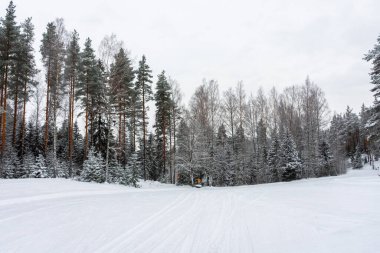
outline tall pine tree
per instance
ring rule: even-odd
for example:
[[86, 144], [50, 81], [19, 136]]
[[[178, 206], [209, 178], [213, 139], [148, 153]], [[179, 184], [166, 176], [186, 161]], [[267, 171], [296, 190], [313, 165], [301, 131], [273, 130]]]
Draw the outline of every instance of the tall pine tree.
[[155, 127], [156, 131], [157, 151], [157, 158], [158, 166], [161, 172], [161, 175], [164, 177], [166, 173], [167, 155], [167, 140], [168, 130], [170, 125], [170, 121], [171, 105], [172, 104], [171, 97], [171, 89], [166, 77], [164, 71], [158, 76], [158, 80], [156, 86], [155, 100], [156, 110], [156, 118]]
[[139, 63], [139, 67], [137, 73], [137, 78], [135, 90], [136, 96], [140, 98], [141, 104], [141, 110], [142, 128], [143, 136], [142, 134], [143, 146], [143, 170], [144, 180], [146, 180], [146, 166], [145, 162], [146, 154], [146, 146], [147, 124], [148, 124], [147, 119], [147, 104], [152, 98], [152, 88], [151, 90], [152, 77], [150, 68], [146, 62], [146, 58], [143, 54], [141, 61]]

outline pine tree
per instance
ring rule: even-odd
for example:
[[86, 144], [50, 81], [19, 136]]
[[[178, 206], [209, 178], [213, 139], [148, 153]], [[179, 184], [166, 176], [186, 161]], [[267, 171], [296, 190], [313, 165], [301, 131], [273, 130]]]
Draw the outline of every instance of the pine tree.
[[58, 84], [56, 78], [57, 77], [56, 68], [53, 67], [58, 63], [59, 54], [57, 46], [58, 44], [58, 35], [56, 30], [56, 26], [52, 23], [48, 23], [46, 32], [43, 35], [42, 44], [40, 50], [42, 57], [43, 64], [46, 69], [46, 81], [47, 85], [46, 94], [45, 123], [44, 138], [44, 152], [47, 153], [48, 146], [49, 132], [49, 122], [50, 120], [49, 115], [51, 115], [50, 111], [51, 105], [55, 106], [57, 103], [50, 103], [56, 99]]
[[30, 98], [30, 95], [32, 91], [31, 89], [37, 87], [37, 82], [33, 78], [38, 72], [35, 62], [33, 43], [34, 43], [34, 27], [31, 22], [31, 18], [27, 18], [22, 25], [22, 53], [23, 51], [22, 58], [23, 80], [22, 78], [23, 85], [21, 94], [22, 98], [22, 118], [20, 132], [19, 137], [19, 141], [21, 146], [21, 150], [20, 154], [23, 158], [26, 149], [25, 145], [26, 125], [26, 105]]
[[79, 77], [80, 59], [80, 55], [79, 36], [75, 29], [71, 36], [71, 40], [70, 41], [67, 50], [67, 55], [65, 63], [65, 72], [66, 78], [69, 88], [69, 118], [68, 138], [69, 142], [68, 147], [69, 171], [69, 177], [73, 177], [73, 163], [74, 135], [74, 121], [75, 113], [74, 115], [75, 101], [75, 94]]
[[372, 68], [370, 73], [371, 81], [374, 86], [371, 90], [373, 93], [374, 98], [374, 102], [373, 107], [371, 111], [371, 116], [367, 124], [367, 127], [371, 134], [370, 137], [371, 140], [379, 144], [380, 136], [380, 79], [380, 34], [377, 39], [377, 43], [375, 44], [373, 49], [371, 50], [365, 55], [364, 60], [372, 62]]
[[83, 108], [85, 116], [84, 146], [84, 153], [83, 155], [86, 160], [89, 147], [89, 142], [91, 142], [89, 135], [90, 135], [89, 130], [91, 125], [90, 123], [91, 115], [93, 115], [93, 103], [94, 99], [98, 90], [98, 68], [96, 59], [94, 51], [92, 47], [92, 41], [87, 37], [84, 47], [83, 51], [80, 56], [81, 60], [81, 66], [79, 76], [77, 93], [76, 94], [76, 98], [80, 100], [81, 106]]
[[[100, 146], [103, 142], [102, 138], [104, 138], [106, 143], [107, 135], [103, 136], [104, 131], [102, 131], [106, 129], [106, 116], [108, 101], [108, 93], [106, 83], [106, 75], [104, 67], [101, 61], [97, 61], [96, 68], [95, 67], [96, 72], [94, 85], [91, 89], [91, 102], [89, 120], [89, 139], [90, 141], [89, 146], [94, 147], [97, 152], [101, 151], [105, 158], [105, 150]], [[95, 147], [94, 145], [98, 145]]]
[[[167, 142], [168, 130], [170, 125], [170, 121], [171, 103], [172, 105], [171, 96], [171, 90], [164, 71], [158, 76], [158, 80], [156, 86], [155, 100], [156, 108], [156, 123], [155, 123], [157, 147], [157, 158], [159, 170], [160, 170], [163, 177], [166, 175], [167, 153]], [[144, 158], [145, 161], [145, 155]]]
[[14, 56], [14, 64], [11, 70], [11, 76], [10, 83], [12, 84], [9, 88], [9, 96], [13, 101], [13, 123], [12, 140], [12, 144], [15, 145], [18, 140], [17, 137], [17, 129], [20, 118], [20, 112], [21, 102], [23, 102], [23, 124], [25, 124], [25, 109], [26, 101], [28, 100], [30, 91], [28, 87], [36, 85], [32, 78], [37, 72], [35, 66], [33, 51], [33, 38], [34, 34], [33, 30], [34, 28], [31, 22], [31, 18], [29, 18], [21, 25], [22, 31], [19, 35], [17, 46], [17, 50]]
[[54, 173], [53, 177], [57, 176], [58, 159], [57, 158], [57, 126], [58, 112], [61, 106], [61, 100], [64, 94], [63, 79], [63, 70], [65, 51], [65, 43], [64, 39], [65, 31], [64, 25], [62, 19], [58, 19], [53, 23], [48, 23], [46, 32], [43, 34], [42, 43], [40, 49], [43, 64], [46, 70], [45, 80], [47, 85], [46, 94], [45, 120], [44, 143], [43, 148], [45, 157], [50, 156], [49, 160], [52, 170]]
[[[107, 75], [103, 64], [100, 60], [96, 60], [94, 52], [91, 45], [91, 40], [88, 38], [85, 43], [85, 47], [81, 55], [81, 65], [76, 94], [76, 98], [80, 100], [81, 106], [84, 111], [85, 117], [85, 127], [83, 144], [79, 144], [83, 150], [83, 154], [79, 159], [77, 153], [76, 161], [77, 159], [80, 165], [82, 159], [87, 159], [87, 154], [89, 149], [93, 147], [96, 152], [100, 152], [104, 159], [107, 155], [107, 145], [108, 139], [113, 138], [113, 134], [109, 131], [110, 111], [109, 101], [110, 93], [107, 84]], [[75, 138], [75, 125], [74, 127], [74, 140]], [[74, 145], [74, 150], [77, 149]]]
[[19, 48], [20, 28], [17, 24], [15, 18], [15, 6], [11, 0], [5, 13], [5, 18], [1, 20], [0, 51], [0, 71], [1, 75], [0, 86], [0, 115], [1, 144], [0, 149], [1, 155], [4, 155], [4, 151], [6, 151], [6, 147], [7, 125], [7, 119], [8, 91], [13, 88], [13, 85], [10, 81], [12, 77], [12, 73], [15, 66], [17, 60], [15, 57]]
[[113, 64], [111, 64], [110, 75], [111, 103], [114, 112], [117, 116], [118, 120], [118, 156], [120, 161], [124, 164], [126, 163], [127, 143], [126, 139], [127, 125], [127, 112], [130, 114], [129, 109], [132, 105], [132, 97], [134, 94], [133, 86], [134, 72], [132, 67], [131, 62], [124, 50], [125, 49], [120, 48], [119, 53], [115, 56], [115, 60]]
[[147, 130], [146, 132], [147, 124], [147, 108], [146, 104], [152, 99], [151, 79], [152, 77], [150, 67], [146, 63], [146, 59], [144, 55], [139, 63], [139, 67], [137, 73], [137, 78], [135, 91], [138, 98], [139, 97], [141, 101], [141, 108], [142, 116], [141, 114], [143, 135], [142, 134], [143, 144], [143, 168], [144, 180], [146, 180], [146, 166], [145, 162], [146, 154], [146, 138]]

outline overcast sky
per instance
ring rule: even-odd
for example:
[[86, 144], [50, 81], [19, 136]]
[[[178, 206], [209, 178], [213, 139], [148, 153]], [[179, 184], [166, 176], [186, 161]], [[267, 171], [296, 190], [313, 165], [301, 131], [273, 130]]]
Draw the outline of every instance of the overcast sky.
[[[216, 0], [194, 0], [190, 1], [170, 0], [155, 1], [151, 0], [126, 1], [120, 0], [94, 0], [90, 1], [68, 0], [57, 1], [53, 0], [15, 0], [17, 20], [21, 21], [27, 17], [32, 16], [36, 31], [36, 39], [38, 46], [47, 23], [58, 17], [64, 18], [67, 30], [76, 29], [80, 35], [82, 45], [86, 37], [91, 37], [96, 49], [104, 35], [114, 33], [124, 42], [135, 61], [145, 54], [155, 76], [164, 69], [172, 77], [178, 81], [187, 101], [197, 86], [201, 84], [203, 78], [217, 80], [222, 91], [242, 80], [248, 93], [255, 93], [260, 86], [268, 91], [274, 85], [281, 91], [284, 87], [294, 84], [302, 84], [307, 75], [324, 90], [332, 111], [343, 112], [348, 104], [358, 112], [362, 103], [370, 105], [373, 99], [369, 90], [372, 86], [369, 79], [370, 64], [362, 60], [364, 54], [373, 47], [380, 32], [380, 0], [317, 0], [313, 1], [301, 0], [288, 1], [272, 0], [236, 0], [232, 1]], [[2, 0], [0, 4], [1, 16], [4, 16], [8, 1]]]

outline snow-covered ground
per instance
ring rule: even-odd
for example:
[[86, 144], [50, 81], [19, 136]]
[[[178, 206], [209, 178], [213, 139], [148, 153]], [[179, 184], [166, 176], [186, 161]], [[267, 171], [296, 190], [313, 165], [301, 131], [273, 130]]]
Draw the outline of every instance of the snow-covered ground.
[[85, 183], [61, 179], [0, 180], [0, 252], [132, 252], [282, 252], [292, 252], [375, 253], [380, 252], [380, 181], [379, 172], [366, 167], [362, 170], [352, 171], [342, 176], [263, 185], [225, 188], [197, 188], [168, 186], [155, 183], [144, 183], [143, 187], [138, 189], [114, 185]]

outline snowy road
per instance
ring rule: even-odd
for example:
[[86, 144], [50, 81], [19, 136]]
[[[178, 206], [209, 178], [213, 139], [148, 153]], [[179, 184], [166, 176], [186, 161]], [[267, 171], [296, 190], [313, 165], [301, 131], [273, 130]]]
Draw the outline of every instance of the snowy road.
[[161, 252], [335, 252], [355, 252], [378, 253], [380, 248], [380, 179], [376, 170], [352, 171], [343, 176], [264, 185], [227, 188], [196, 188], [152, 185], [141, 189], [136, 189], [113, 185], [103, 185], [59, 179], [0, 180], [0, 252]]

